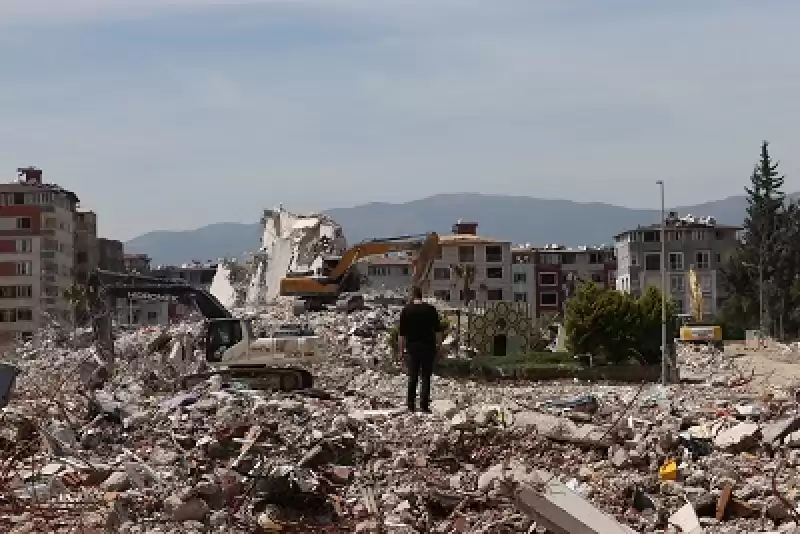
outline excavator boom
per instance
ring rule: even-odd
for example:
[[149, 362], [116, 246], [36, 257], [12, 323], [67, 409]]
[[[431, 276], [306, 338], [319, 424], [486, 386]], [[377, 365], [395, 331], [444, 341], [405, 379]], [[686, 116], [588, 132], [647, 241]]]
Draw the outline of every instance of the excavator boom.
[[422, 235], [375, 239], [362, 242], [348, 249], [326, 276], [289, 276], [281, 280], [280, 295], [302, 297], [312, 309], [324, 302], [333, 303], [341, 292], [351, 290], [349, 281], [352, 268], [357, 261], [366, 257], [394, 252], [409, 251], [416, 252], [413, 267], [412, 284], [419, 285], [426, 281], [439, 247], [439, 238], [436, 232]]

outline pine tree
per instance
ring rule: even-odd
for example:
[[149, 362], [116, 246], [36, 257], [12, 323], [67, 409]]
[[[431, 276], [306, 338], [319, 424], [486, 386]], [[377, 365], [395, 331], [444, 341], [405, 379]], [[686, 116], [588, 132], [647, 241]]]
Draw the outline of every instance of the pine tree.
[[784, 205], [785, 195], [782, 190], [786, 178], [778, 172], [779, 162], [773, 162], [769, 153], [768, 142], [762, 141], [760, 160], [755, 167], [751, 177], [751, 188], [746, 187], [748, 206], [744, 225], [747, 235], [747, 245], [753, 252], [757, 251], [762, 254], [767, 252], [769, 236], [777, 227], [777, 220]]

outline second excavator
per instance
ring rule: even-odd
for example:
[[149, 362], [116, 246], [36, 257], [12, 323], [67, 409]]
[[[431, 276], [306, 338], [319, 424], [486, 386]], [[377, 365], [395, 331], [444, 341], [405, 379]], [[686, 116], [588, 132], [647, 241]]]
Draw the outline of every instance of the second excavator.
[[351, 247], [340, 256], [331, 256], [323, 258], [322, 267], [318, 273], [289, 273], [280, 281], [280, 295], [297, 297], [298, 308], [311, 311], [323, 309], [327, 305], [334, 305], [341, 293], [359, 291], [361, 278], [355, 268], [356, 261], [366, 257], [394, 252], [413, 252], [411, 285], [420, 285], [427, 281], [430, 271], [439, 249], [439, 237], [436, 232], [425, 234], [366, 240]]
[[141, 296], [146, 298], [165, 297], [181, 302], [198, 311], [204, 318], [202, 332], [195, 344], [203, 353], [210, 370], [194, 376], [184, 377], [184, 381], [201, 380], [213, 375], [244, 381], [259, 389], [282, 390], [287, 391], [312, 388], [313, 378], [307, 367], [319, 358], [321, 349], [319, 336], [301, 325], [281, 325], [273, 335], [255, 336], [251, 320], [244, 318], [237, 318], [209, 292], [181, 281], [143, 275], [97, 270], [90, 275], [88, 286], [89, 303], [94, 322], [93, 327], [95, 338], [102, 350], [113, 355], [113, 317], [117, 299]]

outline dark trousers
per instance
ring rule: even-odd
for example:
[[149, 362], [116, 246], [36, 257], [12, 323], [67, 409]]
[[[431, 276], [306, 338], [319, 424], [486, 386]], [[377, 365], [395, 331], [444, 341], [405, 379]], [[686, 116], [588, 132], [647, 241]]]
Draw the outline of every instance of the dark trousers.
[[409, 350], [406, 357], [409, 375], [407, 397], [407, 405], [410, 411], [414, 411], [416, 407], [417, 389], [419, 384], [420, 408], [424, 411], [430, 411], [430, 386], [431, 378], [435, 356], [435, 349], [431, 350], [418, 350]]

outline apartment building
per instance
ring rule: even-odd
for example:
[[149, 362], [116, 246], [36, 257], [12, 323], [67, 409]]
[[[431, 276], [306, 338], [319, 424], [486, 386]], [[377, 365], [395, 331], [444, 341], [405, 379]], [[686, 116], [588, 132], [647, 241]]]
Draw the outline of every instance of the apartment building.
[[517, 303], [527, 303], [532, 313], [535, 313], [537, 293], [536, 292], [536, 252], [528, 247], [528, 248], [522, 246], [512, 248], [511, 252], [512, 260], [511, 271], [512, 281], [512, 300]]
[[209, 289], [217, 271], [217, 263], [207, 263], [193, 262], [175, 266], [158, 266], [150, 272], [153, 276], [171, 279], [179, 279], [184, 280], [192, 285]]
[[80, 285], [85, 285], [88, 280], [89, 274], [99, 266], [99, 253], [97, 231], [97, 217], [95, 213], [91, 211], [79, 211], [74, 214], [74, 274], [75, 284]]
[[73, 240], [73, 218], [79, 199], [74, 193], [56, 185], [42, 182], [42, 170], [31, 167], [18, 169], [18, 181], [0, 184], [0, 338], [29, 338], [48, 315], [57, 319], [71, 319], [70, 305], [62, 295], [72, 284], [74, 263]]
[[104, 238], [97, 238], [97, 254], [98, 258], [97, 263], [99, 269], [115, 272], [125, 272], [124, 251], [122, 241]]
[[413, 270], [411, 258], [400, 255], [371, 256], [357, 263], [359, 272], [365, 280], [364, 286], [373, 290], [407, 291], [412, 282]]
[[146, 254], [125, 254], [123, 258], [124, 266], [124, 270], [127, 272], [131, 272], [143, 274], [150, 273], [151, 269], [151, 258]]
[[471, 294], [472, 300], [481, 303], [512, 300], [512, 265], [511, 242], [484, 237], [477, 234], [478, 223], [460, 221], [452, 227], [453, 234], [440, 236], [440, 248], [432, 268], [429, 290], [432, 296], [456, 306], [466, 298], [462, 282], [455, 277], [452, 266], [457, 265], [472, 265], [475, 269], [475, 278], [471, 288], [467, 289]]
[[548, 313], [558, 313], [565, 310], [566, 302], [579, 284], [585, 281], [591, 281], [603, 288], [614, 288], [616, 280], [616, 268], [615, 251], [613, 247], [591, 247], [583, 246], [572, 248], [554, 244], [542, 247], [520, 246], [512, 249], [515, 300], [532, 303], [536, 316]]
[[[720, 225], [711, 217], [678, 216], [676, 212], [670, 212], [665, 222], [666, 249], [667, 289], [675, 302], [679, 313], [689, 313], [690, 307], [689, 269], [695, 269], [699, 286], [703, 296], [703, 314], [714, 315], [726, 296], [720, 280], [720, 267], [724, 265], [739, 246], [742, 228], [737, 226]], [[659, 223], [622, 232], [615, 237], [618, 264], [616, 289], [639, 295], [650, 286], [661, 288], [661, 229]]]

